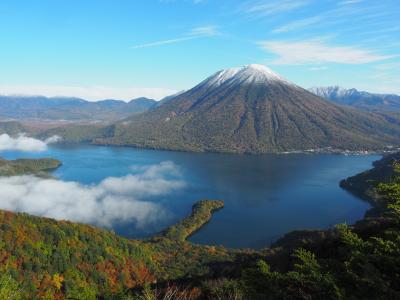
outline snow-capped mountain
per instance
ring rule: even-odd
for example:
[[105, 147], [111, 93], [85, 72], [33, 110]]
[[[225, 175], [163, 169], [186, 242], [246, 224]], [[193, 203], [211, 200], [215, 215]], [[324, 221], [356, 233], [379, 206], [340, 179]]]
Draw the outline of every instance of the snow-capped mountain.
[[232, 85], [237, 84], [243, 84], [250, 83], [265, 84], [277, 82], [283, 82], [287, 84], [292, 84], [287, 80], [267, 67], [263, 65], [251, 64], [246, 66], [226, 69], [218, 72], [208, 78], [199, 85], [206, 85], [210, 87], [216, 87], [224, 84], [228, 84]]
[[345, 89], [338, 86], [331, 86], [327, 87], [313, 87], [309, 89], [309, 91], [319, 96], [326, 98], [334, 98], [346, 96], [348, 92], [349, 91]]
[[342, 149], [375, 149], [400, 142], [400, 125], [380, 115], [361, 111], [333, 104], [285, 79], [265, 66], [255, 65], [239, 67], [219, 71], [191, 89], [171, 99], [163, 105], [114, 125], [109, 137], [97, 139], [96, 143], [125, 145], [176, 150], [251, 153], [262, 153], [304, 150], [331, 147]]
[[311, 88], [308, 90], [315, 94], [333, 102], [339, 104], [346, 105], [365, 110], [372, 111], [400, 111], [400, 96], [392, 94], [380, 94], [370, 93], [363, 91], [359, 91], [356, 89], [346, 89], [336, 86], [329, 87], [317, 87]]

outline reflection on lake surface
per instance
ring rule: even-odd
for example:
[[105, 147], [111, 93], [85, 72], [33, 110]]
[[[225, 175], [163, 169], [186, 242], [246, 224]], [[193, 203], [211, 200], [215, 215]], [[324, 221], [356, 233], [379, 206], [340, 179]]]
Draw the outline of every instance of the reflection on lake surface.
[[[2, 152], [0, 155], [8, 159], [23, 157], [53, 157], [62, 161], [64, 165], [53, 173], [62, 180], [80, 182], [84, 187], [96, 186], [108, 177], [141, 176], [152, 166], [160, 166], [164, 162], [172, 162], [173, 167], [171, 177], [184, 183], [180, 187], [164, 193], [143, 193], [141, 200], [156, 203], [162, 210], [163, 217], [153, 219], [158, 221], [140, 227], [134, 222], [116, 223], [111, 226], [118, 234], [129, 237], [141, 237], [148, 236], [175, 222], [190, 212], [193, 203], [201, 199], [221, 199], [225, 201], [225, 208], [215, 214], [211, 221], [191, 238], [193, 242], [234, 247], [261, 247], [267, 245], [283, 234], [294, 229], [317, 228], [325, 228], [340, 222], [351, 223], [362, 217], [370, 205], [339, 188], [339, 180], [371, 167], [372, 161], [377, 160], [379, 156], [309, 155], [298, 154], [284, 155], [264, 155], [258, 156], [219, 154], [206, 154], [145, 150], [129, 148], [89, 146], [50, 147], [45, 153]], [[162, 183], [154, 181], [155, 188]], [[168, 181], [169, 174], [161, 179]], [[155, 213], [161, 213], [158, 209]]]

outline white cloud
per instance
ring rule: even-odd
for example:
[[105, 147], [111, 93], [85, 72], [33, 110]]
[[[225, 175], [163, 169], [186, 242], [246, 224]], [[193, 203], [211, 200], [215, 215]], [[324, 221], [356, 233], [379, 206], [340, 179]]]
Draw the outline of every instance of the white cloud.
[[44, 85], [0, 85], [0, 93], [3, 95], [38, 95], [50, 97], [64, 96], [67, 97], [76, 97], [91, 101], [94, 101], [108, 99], [116, 99], [128, 101], [129, 100], [140, 97], [146, 97], [158, 100], [177, 92], [177, 90], [164, 88], [154, 88], [150, 87], [138, 88], [133, 87], [131, 88], [120, 88], [101, 86], [66, 86]]
[[52, 136], [46, 139], [45, 142], [47, 144], [57, 143], [61, 141], [62, 139], [63, 138], [57, 135], [53, 135], [55, 136]]
[[215, 36], [220, 34], [220, 33], [217, 27], [213, 25], [209, 25], [207, 26], [202, 26], [196, 27], [191, 30], [190, 35], [199, 36]]
[[207, 37], [215, 36], [220, 34], [217, 27], [212, 25], [207, 25], [209, 26], [202, 26], [193, 28], [190, 32], [181, 37], [169, 39], [162, 40], [146, 43], [135, 45], [130, 48], [133, 49], [139, 49], [144, 48], [155, 47], [164, 45], [180, 43], [185, 41], [197, 39]]
[[308, 5], [310, 1], [304, 0], [283, 0], [267, 1], [263, 0], [265, 1], [249, 2], [246, 5], [245, 12], [252, 15], [260, 17], [274, 15], [294, 10]]
[[[376, 70], [385, 71], [398, 71], [400, 68], [400, 62], [394, 62], [392, 63], [386, 63], [377, 65], [374, 67]], [[399, 73], [396, 74], [398, 74], [400, 75]]]
[[316, 23], [320, 22], [322, 18], [319, 16], [315, 16], [317, 17], [312, 17], [300, 20], [294, 21], [276, 28], [271, 32], [275, 33], [282, 33], [300, 29], [307, 27]]
[[[389, 63], [385, 63], [374, 66], [372, 74], [366, 75], [365, 78], [359, 86], [362, 89], [377, 93], [392, 94], [396, 94], [400, 95], [400, 76], [399, 70], [400, 66], [400, 62], [393, 62]], [[364, 84], [367, 82], [369, 84]]]
[[362, 64], [380, 61], [394, 57], [394, 56], [377, 55], [368, 50], [363, 49], [350, 46], [330, 46], [316, 40], [310, 40], [308, 41], [299, 41], [295, 42], [285, 41], [262, 41], [258, 43], [261, 48], [278, 56], [274, 63], [279, 64], [311, 64], [328, 63], [351, 64]]
[[314, 67], [310, 67], [309, 70], [314, 71], [321, 71], [326, 70], [329, 68], [325, 66], [316, 66]]
[[147, 43], [135, 45], [130, 48], [134, 49], [137, 49], [153, 47], [165, 45], [178, 43], [198, 38], [198, 36], [188, 36], [186, 37], [178, 38], [163, 40]]
[[146, 201], [146, 197], [166, 194], [184, 187], [185, 183], [177, 176], [177, 167], [170, 161], [144, 168], [142, 173], [117, 178], [111, 177], [105, 179], [96, 185], [85, 185], [75, 182], [69, 182], [52, 179], [46, 179], [30, 176], [0, 177], [0, 208], [13, 211], [24, 212], [39, 216], [43, 216], [57, 219], [75, 221], [107, 227], [111, 227], [114, 224], [121, 224], [129, 222], [135, 223], [138, 229], [153, 224], [164, 219], [169, 214], [158, 204], [150, 201]]
[[43, 141], [21, 134], [16, 137], [12, 137], [7, 134], [0, 134], [0, 151], [8, 151], [13, 150], [17, 151], [38, 152], [47, 151], [47, 145], [49, 144], [58, 142], [61, 138], [58, 136], [54, 136], [50, 137], [44, 141]]
[[347, 0], [339, 2], [339, 5], [350, 5], [360, 3], [364, 1], [365, 0]]

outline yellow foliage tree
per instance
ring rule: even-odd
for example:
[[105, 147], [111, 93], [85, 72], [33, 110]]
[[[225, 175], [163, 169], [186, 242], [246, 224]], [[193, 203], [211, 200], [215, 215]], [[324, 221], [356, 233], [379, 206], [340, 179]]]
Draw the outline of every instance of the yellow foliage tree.
[[53, 275], [53, 283], [55, 287], [59, 290], [61, 289], [62, 285], [62, 284], [64, 280], [63, 276], [57, 273]]

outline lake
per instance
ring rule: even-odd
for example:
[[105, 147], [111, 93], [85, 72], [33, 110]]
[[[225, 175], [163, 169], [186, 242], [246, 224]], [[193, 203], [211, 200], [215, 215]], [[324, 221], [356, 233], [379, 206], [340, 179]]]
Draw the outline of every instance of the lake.
[[[257, 156], [243, 155], [191, 153], [147, 150], [119, 147], [83, 146], [52, 146], [47, 151], [39, 153], [15, 152], [2, 152], [0, 155], [8, 159], [22, 158], [53, 157], [62, 161], [63, 165], [53, 173], [62, 181], [75, 181], [88, 186], [94, 186], [108, 177], [122, 177], [127, 175], [140, 173], [146, 166], [157, 165], [163, 162], [171, 162], [179, 171], [179, 181], [185, 183], [180, 187], [164, 193], [142, 194], [144, 200], [156, 203], [163, 209], [163, 216], [147, 226], [139, 226], [132, 222], [112, 224], [111, 228], [117, 233], [130, 238], [150, 236], [190, 213], [192, 204], [201, 199], [220, 199], [225, 201], [225, 208], [215, 214], [210, 222], [189, 239], [194, 242], [203, 244], [222, 245], [229, 247], [265, 247], [284, 234], [294, 229], [326, 228], [341, 222], [352, 223], [362, 217], [370, 205], [338, 187], [340, 180], [370, 168], [373, 161], [380, 158], [375, 155], [365, 156], [347, 155], [311, 155], [301, 154], [279, 155], [261, 155]], [[163, 178], [154, 185], [163, 184], [169, 178]]]

